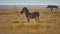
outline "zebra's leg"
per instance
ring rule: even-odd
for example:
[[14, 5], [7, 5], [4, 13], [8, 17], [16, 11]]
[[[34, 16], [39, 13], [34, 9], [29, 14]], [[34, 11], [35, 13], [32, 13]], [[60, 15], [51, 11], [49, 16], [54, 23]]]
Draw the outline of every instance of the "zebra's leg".
[[35, 19], [37, 23], [37, 18], [35, 18]]
[[30, 20], [31, 19], [27, 18], [27, 21], [30, 22]]
[[40, 21], [39, 16], [38, 15], [37, 20], [39, 23]]
[[35, 18], [36, 22], [40, 22], [38, 17]]

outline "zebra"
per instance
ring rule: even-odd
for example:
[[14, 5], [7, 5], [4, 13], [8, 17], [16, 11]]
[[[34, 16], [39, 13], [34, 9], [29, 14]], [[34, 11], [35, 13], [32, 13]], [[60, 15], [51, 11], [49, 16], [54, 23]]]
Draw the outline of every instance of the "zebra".
[[30, 22], [30, 19], [35, 18], [36, 22], [39, 22], [39, 13], [37, 12], [30, 13], [27, 7], [23, 7], [22, 12], [21, 10], [21, 14], [24, 12], [26, 16], [28, 22]]

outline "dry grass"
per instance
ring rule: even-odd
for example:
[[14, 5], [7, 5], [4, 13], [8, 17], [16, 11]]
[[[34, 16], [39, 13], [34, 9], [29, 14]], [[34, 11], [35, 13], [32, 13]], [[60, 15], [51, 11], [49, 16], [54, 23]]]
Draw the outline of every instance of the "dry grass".
[[0, 34], [60, 34], [60, 10], [57, 11], [53, 10], [53, 12], [51, 12], [45, 8], [46, 9], [40, 9], [30, 8], [29, 11], [31, 12], [35, 12], [35, 11], [39, 12], [40, 16], [39, 20], [40, 18], [40, 22], [38, 23], [35, 22], [35, 19], [31, 19], [29, 23], [28, 23], [26, 18], [25, 15], [26, 14], [20, 14], [21, 9], [20, 12], [17, 8], [17, 10], [0, 10]]

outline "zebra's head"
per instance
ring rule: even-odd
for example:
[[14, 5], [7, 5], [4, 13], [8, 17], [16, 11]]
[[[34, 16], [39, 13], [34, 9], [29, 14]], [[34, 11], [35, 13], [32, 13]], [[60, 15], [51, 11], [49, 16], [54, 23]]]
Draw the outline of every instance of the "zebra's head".
[[24, 12], [28, 12], [28, 9], [25, 7], [24, 6], [21, 12], [21, 14]]

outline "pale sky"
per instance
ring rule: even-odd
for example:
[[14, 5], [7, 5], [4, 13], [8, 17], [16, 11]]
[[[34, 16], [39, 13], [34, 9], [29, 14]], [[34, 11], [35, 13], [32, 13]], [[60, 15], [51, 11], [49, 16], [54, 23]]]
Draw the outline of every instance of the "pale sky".
[[0, 0], [0, 5], [60, 5], [60, 0]]

